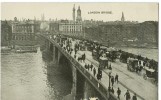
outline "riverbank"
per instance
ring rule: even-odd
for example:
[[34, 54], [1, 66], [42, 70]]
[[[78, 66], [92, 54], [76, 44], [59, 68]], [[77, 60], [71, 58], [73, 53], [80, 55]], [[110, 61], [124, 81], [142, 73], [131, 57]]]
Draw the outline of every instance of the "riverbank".
[[12, 53], [10, 52], [19, 53], [32, 53], [32, 52], [36, 53], [39, 46], [40, 45], [37, 45], [33, 46], [16, 46], [13, 48], [5, 46], [1, 47], [1, 53]]

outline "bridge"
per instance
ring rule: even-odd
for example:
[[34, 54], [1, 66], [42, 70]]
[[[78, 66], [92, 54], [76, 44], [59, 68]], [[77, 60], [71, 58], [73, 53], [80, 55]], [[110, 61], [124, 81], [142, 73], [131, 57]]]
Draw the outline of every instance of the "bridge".
[[[92, 58], [91, 53], [88, 51], [80, 51], [76, 54], [76, 58], [73, 56], [75, 55], [74, 51], [70, 52], [69, 52], [62, 47], [64, 46], [60, 44], [61, 40], [59, 42], [57, 39], [47, 35], [40, 35], [43, 39], [45, 42], [46, 48], [52, 52], [53, 60], [58, 62], [58, 64], [62, 64], [62, 63], [66, 62], [64, 68], [66, 70], [70, 72], [71, 72], [73, 78], [72, 79], [72, 87], [71, 94], [74, 98], [75, 100], [79, 100], [82, 98], [97, 97], [101, 100], [119, 100], [117, 96], [117, 88], [119, 87], [121, 90], [120, 100], [124, 100], [126, 99], [124, 95], [128, 89], [130, 91], [131, 99], [133, 95], [135, 92], [138, 100], [157, 100], [157, 88], [137, 75], [133, 75], [133, 74], [129, 72], [125, 73], [125, 67], [121, 67], [126, 65], [124, 65], [118, 62], [118, 63], [110, 63], [114, 66], [112, 71], [119, 74], [119, 82], [114, 84], [113, 88], [114, 88], [115, 93], [109, 92], [108, 87], [110, 87], [110, 78], [109, 76], [111, 72], [110, 70], [104, 70], [102, 73], [102, 78], [103, 79], [99, 80], [93, 75], [93, 72], [90, 68], [89, 70], [84, 67], [86, 62], [86, 64], [93, 64], [95, 69], [97, 73], [98, 71], [98, 62], [93, 59]], [[87, 55], [87, 59], [83, 62], [79, 62], [77, 59], [80, 55], [85, 53]], [[74, 41], [72, 41], [72, 48], [74, 48]], [[117, 66], [122, 66], [118, 69]], [[79, 94], [83, 94], [84, 95], [79, 95]], [[114, 76], [113, 72], [112, 75]]]

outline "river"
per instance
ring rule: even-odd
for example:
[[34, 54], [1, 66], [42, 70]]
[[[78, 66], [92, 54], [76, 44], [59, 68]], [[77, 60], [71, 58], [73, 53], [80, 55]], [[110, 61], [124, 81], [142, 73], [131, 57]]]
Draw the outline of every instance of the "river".
[[122, 48], [118, 48], [120, 49], [127, 52], [135, 54], [140, 55], [144, 57], [146, 57], [150, 59], [154, 59], [155, 61], [159, 61], [158, 60], [159, 55], [158, 57], [159, 53], [158, 49], [142, 48], [138, 48], [124, 47], [120, 47]]
[[[42, 53], [39, 49], [37, 53], [12, 53], [2, 54], [1, 57], [1, 92], [2, 100], [62, 100], [62, 97], [70, 93], [71, 87], [72, 82], [67, 79], [63, 73], [59, 68], [59, 66], [49, 59], [44, 60], [42, 56]], [[139, 54], [155, 60], [158, 61], [158, 51], [157, 49], [153, 49], [127, 48], [119, 48], [125, 51], [130, 52], [135, 54]], [[46, 56], [45, 58], [51, 58], [47, 56]]]
[[40, 50], [36, 53], [16, 53], [2, 54], [1, 57], [1, 92], [2, 100], [61, 100], [63, 96], [64, 96], [70, 93], [70, 89], [69, 87], [72, 83], [67, 80], [59, 69], [58, 65], [54, 64], [52, 64], [52, 62], [47, 60], [43, 60], [42, 56], [42, 52]]

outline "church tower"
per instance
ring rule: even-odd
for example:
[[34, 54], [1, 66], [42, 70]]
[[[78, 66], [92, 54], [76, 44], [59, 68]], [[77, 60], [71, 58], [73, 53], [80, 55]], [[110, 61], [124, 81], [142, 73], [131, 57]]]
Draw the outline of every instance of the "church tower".
[[124, 22], [125, 20], [123, 11], [122, 14], [121, 21]]
[[74, 3], [73, 10], [73, 21], [75, 21], [75, 5]]
[[43, 13], [41, 16], [41, 21], [45, 21], [45, 17]]
[[79, 5], [77, 12], [77, 19], [75, 20], [79, 21], [82, 21], [81, 14], [80, 6]]

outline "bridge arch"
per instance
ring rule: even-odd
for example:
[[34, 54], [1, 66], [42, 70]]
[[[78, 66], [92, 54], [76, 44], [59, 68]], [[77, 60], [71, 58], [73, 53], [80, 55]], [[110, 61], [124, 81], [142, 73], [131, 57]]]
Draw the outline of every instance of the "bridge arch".
[[[72, 82], [73, 79], [72, 66], [71, 62], [63, 55], [62, 54], [58, 54], [59, 58], [58, 56], [58, 63], [60, 68], [64, 74], [67, 79]], [[59, 51], [59, 53], [60, 53], [60, 52]]]

